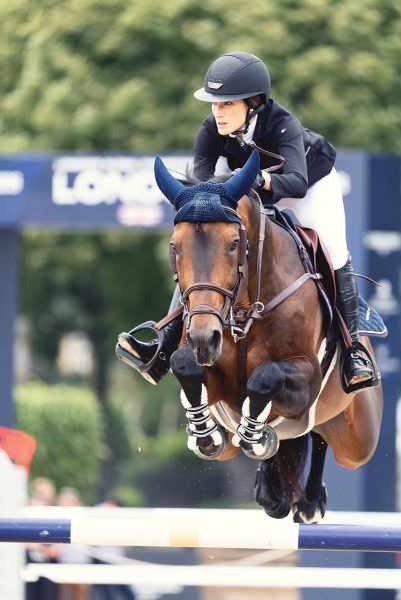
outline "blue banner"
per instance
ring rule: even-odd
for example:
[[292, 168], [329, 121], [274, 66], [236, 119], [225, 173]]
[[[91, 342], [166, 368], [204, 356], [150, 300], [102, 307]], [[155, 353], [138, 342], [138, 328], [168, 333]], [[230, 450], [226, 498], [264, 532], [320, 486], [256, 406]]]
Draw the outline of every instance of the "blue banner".
[[[113, 227], [156, 228], [172, 225], [172, 209], [170, 203], [164, 199], [155, 182], [153, 172], [154, 156], [65, 155], [61, 156], [31, 155], [27, 156], [0, 156], [0, 228], [13, 228], [32, 225], [98, 229]], [[170, 156], [162, 157], [167, 167], [179, 178], [184, 178], [189, 156]]]

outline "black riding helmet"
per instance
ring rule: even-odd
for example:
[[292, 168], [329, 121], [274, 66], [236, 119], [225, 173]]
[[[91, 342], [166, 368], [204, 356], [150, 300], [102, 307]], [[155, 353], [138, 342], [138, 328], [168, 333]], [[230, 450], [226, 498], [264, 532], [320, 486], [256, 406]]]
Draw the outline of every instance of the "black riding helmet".
[[195, 98], [202, 101], [209, 102], [224, 102], [232, 100], [247, 99], [259, 95], [264, 95], [266, 101], [270, 96], [271, 86], [269, 73], [264, 63], [257, 57], [249, 53], [237, 51], [228, 53], [219, 58], [212, 63], [207, 71], [203, 88], [201, 88], [194, 93]]

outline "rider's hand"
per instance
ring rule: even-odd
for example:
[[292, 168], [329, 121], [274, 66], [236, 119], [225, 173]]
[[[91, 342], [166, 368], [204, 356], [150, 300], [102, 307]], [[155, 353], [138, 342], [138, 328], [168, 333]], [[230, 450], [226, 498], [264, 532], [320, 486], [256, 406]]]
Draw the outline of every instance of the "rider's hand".
[[[270, 173], [266, 170], [259, 170], [259, 171], [254, 181], [250, 188], [256, 191], [263, 189], [269, 191], [271, 190], [270, 181], [271, 183], [271, 178]], [[235, 175], [242, 169], [238, 168], [231, 172], [231, 176]]]
[[252, 188], [256, 190], [256, 191], [259, 189], [263, 189], [263, 188], [265, 184], [265, 180], [263, 176], [263, 174], [261, 170], [259, 170], [259, 171], [252, 186]]
[[266, 171], [259, 171], [257, 177], [256, 177], [254, 182], [251, 187], [255, 190], [257, 191], [261, 189], [270, 190], [270, 178], [271, 180], [270, 174]]

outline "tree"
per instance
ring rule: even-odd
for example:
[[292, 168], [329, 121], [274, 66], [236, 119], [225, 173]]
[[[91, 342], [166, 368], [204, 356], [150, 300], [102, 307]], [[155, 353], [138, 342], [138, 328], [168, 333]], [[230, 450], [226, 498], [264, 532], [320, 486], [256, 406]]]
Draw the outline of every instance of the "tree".
[[317, 0], [269, 2], [255, 0], [250, 4], [237, 1], [207, 0], [200, 4], [194, 0], [138, 0], [128, 3], [121, 0], [67, 0], [62, 3], [44, 0], [39, 4], [23, 0], [8, 1], [0, 0], [0, 89], [1, 115], [0, 133], [5, 151], [38, 150], [124, 150], [142, 152], [191, 148], [197, 130], [209, 107], [193, 100], [193, 91], [200, 87], [208, 64], [223, 52], [235, 49], [251, 51], [264, 59], [271, 69], [274, 98], [296, 112], [306, 126], [324, 133], [338, 146], [397, 152], [401, 149], [399, 134], [401, 119], [399, 74], [401, 65], [401, 5], [393, 0]]
[[[116, 394], [111, 394], [111, 378], [118, 365], [114, 352], [118, 333], [137, 323], [153, 318], [157, 320], [166, 314], [172, 291], [172, 280], [167, 267], [167, 239], [156, 234], [132, 235], [128, 233], [86, 234], [28, 232], [23, 237], [22, 276], [22, 312], [28, 315], [32, 324], [32, 349], [36, 362], [36, 371], [47, 383], [57, 383], [59, 379], [56, 366], [59, 342], [63, 334], [78, 330], [85, 333], [92, 343], [95, 356], [95, 367], [92, 384], [101, 407], [105, 428], [107, 452], [103, 455], [103, 488], [112, 485], [116, 472], [116, 462], [128, 457], [124, 443], [125, 435], [115, 401]], [[167, 404], [179, 396], [177, 390], [168, 383], [156, 395], [150, 390], [144, 391], [130, 372], [124, 390], [118, 393], [119, 397], [145, 418], [155, 421], [161, 410], [161, 394]], [[137, 428], [135, 435], [141, 434], [143, 427]], [[137, 426], [138, 420], [133, 418], [133, 427]]]
[[84, 331], [92, 342], [97, 354], [95, 385], [101, 404], [105, 403], [108, 366], [114, 357], [114, 348], [117, 333], [135, 320], [139, 322], [148, 320], [151, 313], [155, 319], [164, 316], [168, 307], [172, 284], [166, 265], [167, 259], [167, 240], [156, 234], [131, 235], [118, 233], [98, 234], [47, 233], [29, 232], [24, 236], [22, 264], [22, 278], [24, 293], [22, 297], [22, 311], [29, 313], [34, 322], [33, 337], [33, 348], [38, 354], [50, 361], [55, 360], [61, 335], [74, 329]]

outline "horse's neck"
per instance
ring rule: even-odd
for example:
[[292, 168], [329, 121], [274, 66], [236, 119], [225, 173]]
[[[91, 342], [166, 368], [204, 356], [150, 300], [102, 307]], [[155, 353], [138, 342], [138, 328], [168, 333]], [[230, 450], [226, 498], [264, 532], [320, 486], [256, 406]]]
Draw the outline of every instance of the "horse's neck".
[[[261, 292], [260, 299], [265, 302], [278, 293], [297, 276], [301, 275], [304, 271], [298, 251], [290, 234], [270, 219], [260, 214], [258, 203], [250, 201], [246, 206], [247, 210], [243, 219], [246, 223], [249, 248], [246, 281], [243, 287], [244, 296], [239, 299], [245, 303], [247, 300], [251, 303], [255, 301], [255, 292], [257, 288], [257, 280], [260, 275], [260, 288]], [[264, 239], [260, 272], [258, 272], [258, 257], [260, 250], [259, 244], [260, 228], [260, 218], [264, 219]]]

